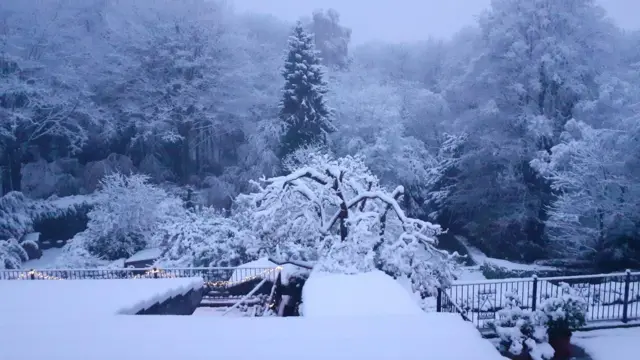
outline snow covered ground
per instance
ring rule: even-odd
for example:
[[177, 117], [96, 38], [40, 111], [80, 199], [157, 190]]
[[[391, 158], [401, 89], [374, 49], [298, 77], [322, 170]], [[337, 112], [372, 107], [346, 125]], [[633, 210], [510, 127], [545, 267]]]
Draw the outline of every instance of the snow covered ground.
[[582, 348], [591, 356], [593, 360], [620, 360], [637, 358], [638, 348], [638, 342], [640, 339], [640, 328], [618, 328], [616, 329], [598, 330], [586, 332], [575, 332], [572, 338], [572, 343]]
[[516, 263], [506, 260], [489, 257], [477, 248], [469, 244], [468, 240], [464, 236], [456, 235], [455, 238], [463, 244], [467, 250], [470, 257], [476, 263], [478, 267], [484, 264], [494, 265], [508, 270], [531, 271], [557, 271], [558, 268], [533, 264], [524, 264]]
[[134, 314], [156, 303], [188, 292], [193, 289], [200, 289], [203, 285], [203, 278], [170, 278], [166, 279], [97, 280], [10, 280], [0, 281], [0, 320], [12, 319], [17, 314], [23, 317], [27, 314], [31, 317], [42, 318], [53, 317], [60, 317], [64, 319], [71, 317], [125, 314]]
[[47, 249], [42, 251], [42, 255], [39, 259], [35, 259], [27, 261], [22, 264], [22, 269], [45, 269], [54, 268], [56, 261], [57, 257], [62, 253], [63, 248], [54, 248]]

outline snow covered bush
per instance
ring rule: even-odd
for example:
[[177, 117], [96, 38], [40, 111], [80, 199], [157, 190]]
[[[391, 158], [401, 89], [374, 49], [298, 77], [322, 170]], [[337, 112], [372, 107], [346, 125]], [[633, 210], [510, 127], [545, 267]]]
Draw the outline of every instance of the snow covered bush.
[[156, 264], [162, 267], [223, 267], [236, 266], [257, 257], [257, 250], [252, 246], [255, 242], [251, 232], [241, 229], [238, 223], [232, 219], [224, 217], [222, 213], [211, 208], [205, 208], [195, 211], [186, 211], [183, 216], [170, 222], [165, 222], [159, 225], [156, 233], [154, 242], [159, 243], [164, 252]]
[[554, 350], [548, 342], [547, 331], [544, 320], [544, 316], [538, 311], [534, 312], [529, 310], [522, 309], [520, 300], [516, 291], [513, 290], [505, 294], [505, 304], [504, 308], [498, 311], [496, 320], [489, 322], [489, 326], [498, 336], [500, 340], [498, 349], [502, 352], [513, 356], [527, 358], [523, 355], [528, 353], [532, 360], [550, 360], [554, 354]]
[[586, 315], [588, 304], [584, 298], [576, 294], [575, 290], [570, 287], [567, 283], [560, 283], [561, 293], [554, 297], [549, 297], [542, 302], [540, 309], [545, 316], [545, 322], [548, 329], [548, 333], [550, 337], [561, 336], [566, 336], [570, 335], [572, 331], [580, 328], [586, 324]]
[[0, 198], [0, 239], [7, 239], [12, 238], [19, 239], [25, 234], [32, 231], [33, 227], [33, 215], [36, 202], [28, 198], [20, 192], [10, 192]]
[[318, 261], [316, 267], [321, 270], [351, 273], [379, 269], [395, 276], [404, 275], [411, 279], [414, 290], [426, 295], [434, 290], [435, 286], [447, 285], [453, 277], [454, 256], [437, 248], [437, 236], [441, 231], [440, 226], [406, 216], [399, 203], [404, 191], [401, 186], [390, 192], [379, 184], [378, 180], [364, 164], [361, 158], [349, 156], [337, 159], [317, 153], [308, 156], [306, 164], [287, 175], [253, 182], [258, 192], [240, 195], [236, 202], [236, 214], [255, 232], [261, 246], [276, 257], [299, 260]]
[[89, 219], [88, 228], [72, 241], [83, 241], [86, 249], [90, 253], [106, 260], [114, 260], [131, 256], [136, 252], [148, 246], [153, 233], [160, 222], [182, 211], [182, 200], [168, 196], [165, 191], [149, 183], [148, 177], [141, 175], [134, 175], [126, 176], [119, 173], [107, 175], [101, 182], [101, 186], [97, 194], [99, 201], [88, 214]]
[[23, 247], [19, 244], [17, 240], [12, 238], [7, 240], [0, 240], [0, 270], [5, 269], [20, 269], [22, 262], [29, 260], [28, 254]]

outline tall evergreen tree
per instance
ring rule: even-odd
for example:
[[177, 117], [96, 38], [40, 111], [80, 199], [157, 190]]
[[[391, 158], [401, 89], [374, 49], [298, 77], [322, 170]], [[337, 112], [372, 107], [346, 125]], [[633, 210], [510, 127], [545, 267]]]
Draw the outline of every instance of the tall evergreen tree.
[[280, 155], [284, 157], [301, 147], [309, 145], [324, 144], [328, 133], [335, 131], [335, 128], [331, 122], [331, 111], [326, 103], [325, 96], [327, 92], [327, 84], [323, 78], [323, 72], [318, 53], [315, 48], [313, 36], [305, 31], [302, 25], [299, 21], [289, 39], [289, 51], [282, 74], [285, 80], [279, 116], [285, 127], [285, 132], [282, 139]]

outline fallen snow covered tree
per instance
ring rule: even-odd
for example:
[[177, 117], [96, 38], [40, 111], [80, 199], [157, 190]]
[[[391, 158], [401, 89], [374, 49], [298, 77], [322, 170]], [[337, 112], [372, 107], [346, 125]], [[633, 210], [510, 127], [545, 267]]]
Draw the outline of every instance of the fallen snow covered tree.
[[350, 273], [379, 269], [395, 276], [405, 275], [411, 279], [414, 290], [424, 295], [432, 293], [437, 286], [446, 286], [452, 280], [456, 254], [451, 254], [437, 248], [436, 236], [442, 232], [439, 225], [409, 217], [403, 211], [398, 202], [404, 194], [404, 188], [398, 187], [392, 191], [385, 189], [357, 156], [334, 159], [327, 155], [312, 154], [307, 157], [305, 165], [287, 175], [253, 182], [258, 192], [240, 195], [236, 202], [236, 215], [255, 231], [263, 248], [268, 249], [275, 257], [305, 260], [318, 261], [316, 266], [323, 271]]

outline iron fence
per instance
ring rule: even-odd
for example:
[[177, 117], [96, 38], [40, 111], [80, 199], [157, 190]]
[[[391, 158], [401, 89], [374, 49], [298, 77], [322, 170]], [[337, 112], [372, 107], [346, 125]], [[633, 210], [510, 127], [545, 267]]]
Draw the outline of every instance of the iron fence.
[[635, 273], [628, 271], [624, 273], [559, 277], [555, 277], [495, 280], [478, 282], [456, 283], [446, 289], [439, 289], [437, 296], [437, 312], [454, 312], [459, 313], [466, 319], [472, 322], [480, 329], [488, 329], [488, 321], [496, 319], [496, 313], [505, 306], [505, 296], [507, 292], [515, 293], [520, 300], [522, 308], [534, 310], [547, 298], [562, 295], [561, 283], [566, 283], [574, 289], [577, 296], [584, 298], [588, 306], [586, 317], [588, 324], [608, 322], [620, 322], [625, 323], [636, 320], [640, 320], [640, 272]]
[[202, 277], [208, 287], [215, 287], [226, 288], [260, 279], [266, 279], [274, 283], [281, 267], [269, 268], [235, 268], [231, 267], [221, 268], [172, 268], [164, 269], [160, 268], [114, 269], [59, 269], [33, 270], [0, 270], [0, 280], [91, 280], [114, 279], [133, 279]]

